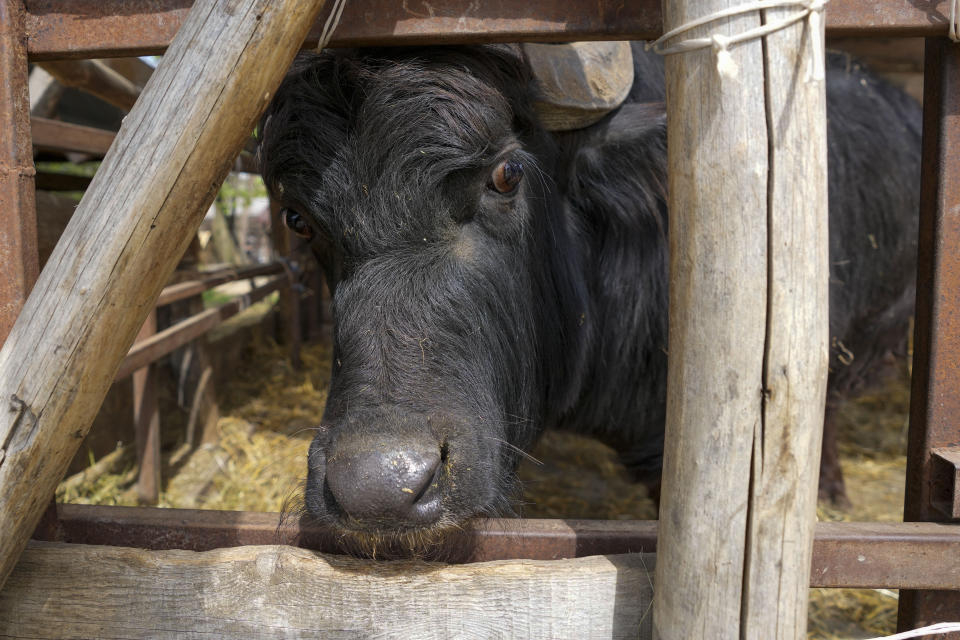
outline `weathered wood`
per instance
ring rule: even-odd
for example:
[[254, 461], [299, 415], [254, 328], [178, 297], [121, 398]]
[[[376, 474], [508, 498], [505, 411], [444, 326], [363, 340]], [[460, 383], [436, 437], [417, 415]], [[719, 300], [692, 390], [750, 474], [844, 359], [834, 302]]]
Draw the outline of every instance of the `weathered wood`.
[[[161, 440], [156, 368], [152, 362], [133, 373], [133, 396], [134, 424], [138, 469], [137, 495], [139, 503], [154, 505], [158, 503], [161, 481], [160, 441]], [[137, 341], [146, 340], [154, 336], [157, 331], [156, 310], [152, 310], [148, 316], [136, 338]]]
[[43, 272], [0, 355], [0, 395], [7, 408], [0, 416], [0, 582], [8, 575], [96, 413], [120, 363], [214, 197], [232, 161], [241, 148], [324, 2], [291, 0], [198, 0], [125, 123]]
[[104, 101], [125, 111], [131, 110], [140, 93], [140, 88], [121, 74], [98, 60], [68, 60], [64, 61], [46, 61], [38, 64], [61, 83], [60, 84], [82, 90]]
[[[811, 25], [804, 21], [766, 36], [764, 56], [768, 151], [767, 262], [767, 317], [761, 430], [755, 434], [750, 494], [742, 633], [745, 638], [806, 638], [808, 589], [816, 510], [819, 466], [828, 366], [828, 221], [825, 81], [813, 79], [823, 77], [822, 52], [812, 56], [812, 46], [823, 46], [823, 34], [810, 34]], [[765, 11], [765, 22], [774, 22], [796, 14], [795, 7]]]
[[55, 78], [39, 66], [35, 66], [30, 72], [29, 79], [30, 114], [39, 117], [51, 117], [55, 111], [58, 103], [65, 89]]
[[105, 156], [116, 136], [115, 132], [45, 118], [35, 117], [31, 119], [31, 133], [33, 145], [39, 148], [60, 151], [73, 151], [85, 153], [97, 156]]
[[[37, 234], [34, 198], [34, 178], [35, 172], [27, 129], [29, 121], [28, 68], [24, 36], [25, 9], [22, 0], [0, 0], [0, 275], [0, 344], [6, 339], [38, 275]], [[0, 438], [0, 451], [3, 442]]]
[[220, 638], [416, 638], [420, 640], [460, 638], [547, 638], [564, 639], [649, 638], [652, 555], [595, 556], [561, 561], [514, 560], [453, 566], [408, 562], [376, 562], [326, 555], [285, 546], [252, 546], [203, 552], [159, 551], [32, 542], [0, 595], [0, 635], [39, 638], [167, 638], [208, 635]]
[[[657, 590], [654, 607], [655, 636], [659, 638], [804, 638], [806, 606], [827, 359], [826, 169], [823, 82], [809, 80], [811, 35], [805, 21], [771, 36], [738, 44], [729, 49], [737, 73], [722, 75], [712, 47], [667, 57], [667, 84], [671, 267], [668, 394]], [[665, 31], [737, 4], [736, 0], [664, 3]], [[732, 36], [761, 25], [761, 14], [754, 12], [699, 28], [681, 37]]]
[[166, 287], [162, 290], [156, 304], [158, 307], [191, 297], [199, 294], [221, 284], [254, 277], [282, 273], [283, 269], [282, 265], [274, 263], [266, 265], [258, 265], [231, 269], [219, 270], [200, 279], [183, 281]]
[[117, 369], [115, 379], [119, 380], [165, 355], [197, 338], [221, 323], [257, 302], [286, 284], [286, 277], [279, 276], [271, 279], [265, 284], [254, 289], [240, 298], [202, 312], [165, 329], [142, 341], [135, 343]]

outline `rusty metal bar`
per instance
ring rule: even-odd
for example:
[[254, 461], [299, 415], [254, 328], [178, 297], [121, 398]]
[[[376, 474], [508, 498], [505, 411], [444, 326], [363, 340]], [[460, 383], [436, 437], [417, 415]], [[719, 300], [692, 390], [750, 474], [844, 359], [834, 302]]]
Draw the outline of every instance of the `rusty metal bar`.
[[[931, 523], [828, 523], [817, 524], [811, 574], [811, 586], [830, 587], [880, 588], [914, 587], [960, 589], [960, 526]], [[202, 551], [215, 548], [255, 544], [290, 544], [327, 552], [335, 550], [321, 529], [272, 513], [135, 508], [58, 504], [61, 540], [72, 543]], [[468, 560], [529, 559], [547, 560], [605, 554], [648, 552], [656, 551], [657, 521], [619, 521], [488, 519], [480, 522], [470, 536], [475, 550]], [[42, 531], [34, 536], [43, 540]]]
[[[932, 449], [960, 446], [960, 151], [960, 46], [942, 38], [929, 38], [926, 43], [925, 56], [923, 142], [917, 295], [909, 441], [904, 515], [907, 521], [944, 521], [950, 518], [938, 508], [936, 496], [943, 496], [944, 488], [954, 483], [949, 473], [938, 473], [946, 466], [934, 465]], [[901, 594], [899, 625], [904, 630], [939, 621], [960, 619], [960, 593], [937, 591], [906, 591]], [[945, 637], [960, 640], [959, 632]]]
[[[428, 3], [417, 0], [402, 3], [379, 0], [360, 0], [347, 4], [332, 41], [333, 47], [426, 44], [465, 44], [482, 42], [559, 41], [601, 39], [653, 39], [662, 33], [660, 0], [531, 0], [524, 2], [501, 0], [479, 3], [468, 0], [438, 0]], [[184, 19], [193, 1], [189, 0], [28, 0], [29, 55], [35, 60], [149, 55], [163, 53]], [[946, 3], [918, 3], [899, 0], [832, 0], [826, 8], [826, 25], [829, 35], [941, 36], [947, 33]], [[314, 47], [320, 28], [315, 28], [304, 45]]]
[[33, 165], [30, 132], [27, 55], [23, 37], [25, 15], [22, 0], [0, 0], [0, 275], [0, 346], [5, 341], [39, 272], [34, 186], [35, 169]]

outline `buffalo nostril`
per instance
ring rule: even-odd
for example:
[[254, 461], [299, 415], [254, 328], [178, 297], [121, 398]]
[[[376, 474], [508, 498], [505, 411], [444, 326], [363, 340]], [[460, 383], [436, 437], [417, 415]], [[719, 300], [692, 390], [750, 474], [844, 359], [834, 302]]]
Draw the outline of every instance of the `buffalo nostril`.
[[374, 521], [398, 526], [431, 524], [439, 517], [439, 478], [443, 458], [440, 448], [434, 443], [404, 442], [368, 442], [362, 443], [339, 443], [327, 462], [327, 485], [340, 508], [355, 520]]

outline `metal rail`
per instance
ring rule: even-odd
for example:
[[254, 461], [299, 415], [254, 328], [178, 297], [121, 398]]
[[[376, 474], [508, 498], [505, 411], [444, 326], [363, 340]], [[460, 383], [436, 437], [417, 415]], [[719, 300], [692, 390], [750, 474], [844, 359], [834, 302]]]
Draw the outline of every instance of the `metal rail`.
[[[467, 44], [483, 42], [556, 41], [612, 39], [654, 39], [662, 33], [660, 0], [530, 0], [524, 3], [506, 0], [478, 3], [468, 0], [438, 0], [428, 3], [367, 0], [347, 3], [330, 47], [429, 44]], [[27, 2], [28, 51], [32, 60], [132, 56], [162, 53], [175, 35], [192, 4], [191, 0], [32, 0]], [[832, 0], [826, 8], [826, 27], [829, 35], [946, 36], [948, 3], [906, 2], [900, 0]], [[315, 27], [304, 45], [314, 47], [320, 29]]]
[[[55, 539], [72, 543], [138, 547], [156, 550], [169, 549], [207, 550], [223, 547], [257, 544], [290, 544], [320, 551], [336, 551], [322, 529], [271, 513], [99, 506], [58, 504], [59, 530], [37, 530], [36, 539]], [[960, 574], [960, 525], [928, 523], [846, 523], [826, 522], [817, 524], [811, 573], [811, 586], [822, 587], [941, 589], [955, 587], [955, 576]], [[480, 521], [468, 535], [473, 552], [460, 560], [469, 562], [510, 559], [548, 560], [606, 554], [649, 552], [656, 551], [657, 521], [604, 521], [536, 519], [489, 519]]]

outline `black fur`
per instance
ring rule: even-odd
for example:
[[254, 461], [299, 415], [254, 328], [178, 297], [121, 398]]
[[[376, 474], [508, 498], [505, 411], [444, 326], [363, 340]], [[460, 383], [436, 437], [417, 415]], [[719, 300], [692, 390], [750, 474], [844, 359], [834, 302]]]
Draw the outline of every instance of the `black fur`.
[[[273, 197], [306, 217], [314, 231], [313, 249], [326, 272], [334, 300], [334, 372], [323, 424], [311, 447], [306, 510], [355, 548], [417, 553], [474, 515], [509, 513], [518, 450], [528, 449], [543, 428], [553, 426], [591, 433], [613, 444], [631, 469], [650, 480], [658, 475], [662, 450], [666, 376], [667, 242], [665, 119], [662, 106], [646, 104], [663, 100], [662, 63], [636, 48], [637, 80], [624, 107], [587, 130], [555, 135], [543, 131], [532, 110], [527, 73], [512, 47], [472, 47], [341, 51], [298, 58], [262, 120], [260, 156], [264, 178]], [[867, 374], [860, 364], [901, 345], [912, 300], [919, 173], [919, 108], [842, 56], [830, 56], [828, 78], [831, 239], [831, 335], [844, 363], [852, 351], [856, 366], [832, 364], [831, 390], [845, 393]], [[339, 509], [324, 480], [327, 456], [337, 454], [337, 442], [360, 433], [374, 448], [378, 438], [419, 436], [444, 448], [444, 465], [437, 477], [443, 515], [429, 528], [388, 520], [357, 521]], [[490, 187], [491, 173], [506, 158], [521, 162], [526, 174], [515, 192], [503, 195]]]

